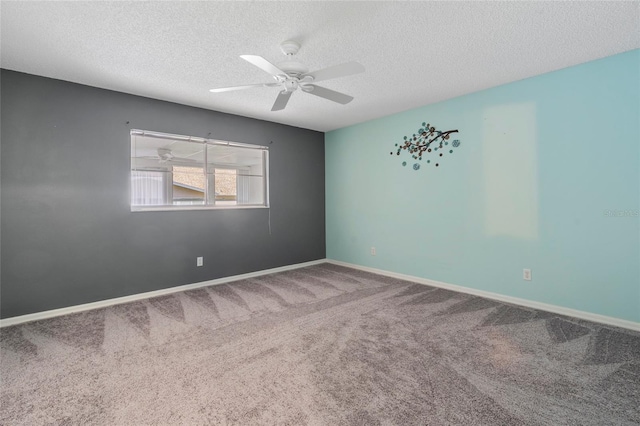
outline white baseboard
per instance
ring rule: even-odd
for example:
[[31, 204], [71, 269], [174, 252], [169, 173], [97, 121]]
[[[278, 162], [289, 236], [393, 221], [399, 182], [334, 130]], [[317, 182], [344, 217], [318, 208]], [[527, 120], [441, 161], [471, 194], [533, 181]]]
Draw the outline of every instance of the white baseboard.
[[529, 300], [461, 286], [403, 274], [388, 271], [354, 264], [328, 259], [325, 262], [347, 267], [414, 282], [435, 287], [442, 288], [495, 300], [568, 316], [636, 331], [640, 331], [640, 323], [631, 321], [573, 309]]
[[640, 323], [563, 307], [495, 293], [398, 273], [329, 259], [320, 259], [312, 261], [216, 279], [164, 289], [63, 308], [8, 318], [0, 320], [0, 328], [8, 326], [106, 307], [189, 290], [241, 280], [325, 263], [330, 263], [352, 268], [435, 287], [442, 288], [495, 300], [573, 317], [636, 331], [640, 331]]
[[211, 280], [174, 287], [105, 300], [35, 313], [0, 320], [0, 328], [24, 323], [39, 320], [71, 314], [140, 300], [209, 286], [222, 284], [269, 274], [291, 270], [319, 264], [325, 263], [327, 259], [321, 259], [312, 261], [269, 269]]

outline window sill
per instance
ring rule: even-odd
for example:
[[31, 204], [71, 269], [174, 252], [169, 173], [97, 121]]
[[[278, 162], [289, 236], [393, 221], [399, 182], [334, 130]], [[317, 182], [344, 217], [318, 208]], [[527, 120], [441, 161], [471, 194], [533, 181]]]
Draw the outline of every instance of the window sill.
[[165, 212], [170, 211], [186, 211], [209, 210], [222, 210], [245, 209], [267, 209], [270, 207], [263, 205], [236, 205], [220, 206], [208, 205], [192, 206], [187, 205], [183, 206], [131, 206], [131, 212], [154, 212], [161, 211]]

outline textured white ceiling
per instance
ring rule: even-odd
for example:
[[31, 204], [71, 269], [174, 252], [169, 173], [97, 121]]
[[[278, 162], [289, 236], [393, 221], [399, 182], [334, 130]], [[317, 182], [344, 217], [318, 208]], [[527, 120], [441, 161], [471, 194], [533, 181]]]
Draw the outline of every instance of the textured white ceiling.
[[[640, 2], [628, 2], [186, 2], [178, 1], [156, 2], [2, 2], [0, 67], [119, 91], [323, 131], [331, 130], [640, 47]], [[312, 70], [354, 60], [364, 64], [366, 73], [321, 83], [325, 87], [355, 96], [355, 100], [345, 106], [297, 91], [284, 111], [270, 112], [278, 88], [258, 88], [244, 91], [212, 94], [207, 89], [273, 81], [267, 74], [238, 57], [242, 54], [258, 54], [275, 63], [283, 59], [278, 43], [291, 38], [303, 44], [297, 58]]]

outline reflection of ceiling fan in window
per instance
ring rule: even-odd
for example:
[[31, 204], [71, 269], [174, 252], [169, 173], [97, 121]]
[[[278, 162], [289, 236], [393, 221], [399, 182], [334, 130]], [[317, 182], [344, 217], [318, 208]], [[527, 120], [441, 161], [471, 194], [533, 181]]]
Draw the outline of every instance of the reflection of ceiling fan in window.
[[159, 164], [172, 163], [197, 163], [197, 160], [189, 158], [183, 157], [178, 157], [174, 155], [171, 149], [165, 148], [157, 148], [157, 154], [152, 156], [141, 156], [137, 158], [144, 159], [151, 159], [158, 160]]

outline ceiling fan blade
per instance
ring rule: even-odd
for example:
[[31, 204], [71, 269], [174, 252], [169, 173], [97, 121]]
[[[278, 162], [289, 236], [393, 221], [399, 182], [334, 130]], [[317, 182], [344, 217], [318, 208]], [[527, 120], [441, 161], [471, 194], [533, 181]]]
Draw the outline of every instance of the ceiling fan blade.
[[285, 76], [286, 78], [286, 73], [262, 57], [255, 55], [240, 55], [241, 58], [247, 61], [257, 67], [265, 71], [275, 77], [280, 76]]
[[327, 99], [341, 104], [346, 104], [350, 102], [354, 99], [353, 97], [340, 92], [335, 91], [319, 86], [312, 84], [308, 84], [304, 86], [304, 92]]
[[314, 82], [322, 81], [356, 74], [364, 72], [365, 70], [364, 66], [357, 62], [348, 62], [341, 64], [326, 68], [316, 71], [305, 74], [305, 76], [312, 76]]
[[280, 83], [263, 83], [259, 84], [255, 84], [239, 86], [229, 87], [222, 88], [210, 89], [210, 92], [214, 93], [218, 93], [230, 91], [241, 90], [248, 89], [256, 87], [275, 87], [280, 85]]
[[279, 94], [271, 110], [272, 111], [276, 111], [283, 110], [286, 106], [293, 92], [288, 92], [284, 90], [279, 93]]

